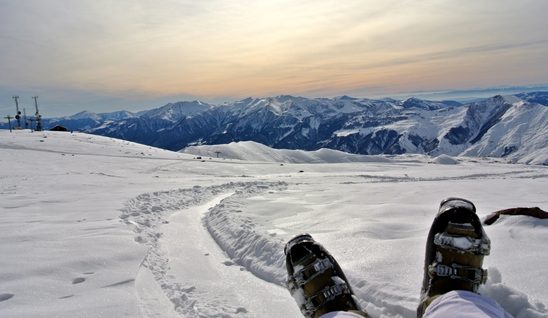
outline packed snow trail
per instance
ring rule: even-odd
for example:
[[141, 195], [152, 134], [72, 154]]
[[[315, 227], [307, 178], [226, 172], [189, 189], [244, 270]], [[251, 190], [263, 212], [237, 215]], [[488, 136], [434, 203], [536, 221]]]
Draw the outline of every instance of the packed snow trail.
[[[249, 271], [247, 267], [240, 266], [225, 253], [211, 236], [204, 224], [203, 220], [207, 212], [222, 205], [223, 201], [234, 196], [239, 197], [256, 191], [275, 190], [279, 183], [233, 183], [205, 188], [197, 187], [142, 195], [130, 202], [122, 217], [129, 224], [135, 225], [136, 241], [149, 245], [150, 249], [137, 276], [136, 285], [141, 302], [141, 310], [146, 317], [176, 317], [180, 315], [187, 317], [297, 317], [301, 314], [285, 288], [261, 279]], [[184, 209], [172, 210], [176, 201], [180, 203]]]
[[[241, 316], [246, 312], [251, 317], [286, 317], [295, 316], [297, 309], [295, 305], [285, 289], [259, 279], [244, 268], [237, 265], [222, 251], [203, 225], [201, 219], [209, 209], [215, 206], [224, 198], [230, 196], [225, 194], [204, 205], [185, 210], [172, 216], [169, 224], [163, 226], [165, 237], [160, 241], [166, 243], [170, 268], [168, 275], [172, 276], [174, 281], [180, 282], [191, 286], [186, 289], [185, 297], [175, 302], [176, 306], [180, 305], [184, 314], [189, 317], [196, 316], [217, 317]], [[265, 306], [262, 299], [274, 299], [273, 303]]]

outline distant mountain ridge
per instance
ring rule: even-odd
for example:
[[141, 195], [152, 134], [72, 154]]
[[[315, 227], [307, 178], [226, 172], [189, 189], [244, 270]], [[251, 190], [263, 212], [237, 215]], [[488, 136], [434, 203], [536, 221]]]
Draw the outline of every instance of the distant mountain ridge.
[[352, 154], [330, 149], [323, 148], [315, 151], [292, 150], [282, 149], [273, 149], [262, 144], [251, 141], [244, 141], [240, 142], [233, 142], [229, 144], [215, 145], [190, 146], [180, 151], [181, 152], [203, 157], [218, 157], [226, 159], [231, 159], [251, 161], [281, 162], [290, 163], [332, 163], [365, 162], [389, 162], [389, 159], [379, 156], [371, 156]]
[[179, 150], [188, 146], [223, 144], [241, 141], [254, 141], [274, 148], [312, 150], [327, 148], [358, 154], [398, 154], [409, 153], [439, 155], [491, 156], [505, 158], [511, 162], [515, 162], [548, 165], [548, 92], [534, 92], [505, 96], [500, 95], [466, 104], [450, 101], [431, 101], [414, 98], [404, 100], [355, 98], [347, 96], [332, 98], [308, 98], [283, 95], [264, 98], [248, 98], [237, 102], [215, 105], [198, 101], [171, 103], [159, 108], [137, 113], [121, 112], [98, 114], [83, 112], [69, 117], [44, 119], [44, 127], [63, 125], [69, 129], [129, 140], [171, 150]]

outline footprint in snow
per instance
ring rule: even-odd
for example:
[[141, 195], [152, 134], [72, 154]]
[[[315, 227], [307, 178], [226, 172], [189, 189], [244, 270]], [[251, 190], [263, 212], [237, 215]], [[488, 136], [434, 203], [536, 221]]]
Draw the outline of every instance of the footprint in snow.
[[239, 306], [236, 310], [235, 314], [236, 312], [236, 314], [241, 313], [246, 313], [248, 312], [246, 308], [240, 307]]
[[102, 288], [106, 288], [119, 286], [134, 282], [136, 280], [134, 279], [128, 279], [126, 280], [125, 280], [108, 285], [104, 286], [102, 286]]
[[14, 298], [14, 294], [8, 293], [3, 293], [1, 294], [0, 295], [0, 302], [8, 300], [12, 298], [13, 296]]
[[60, 299], [67, 299], [75, 296], [72, 294], [70, 295], [68, 295], [64, 296], [58, 298]]
[[186, 288], [183, 288], [179, 289], [183, 292], [188, 293], [194, 292], [196, 289], [196, 287], [195, 286], [191, 286]]
[[76, 277], [78, 278], [74, 278], [72, 281], [72, 284], [78, 284], [83, 283], [86, 279], [82, 277]]

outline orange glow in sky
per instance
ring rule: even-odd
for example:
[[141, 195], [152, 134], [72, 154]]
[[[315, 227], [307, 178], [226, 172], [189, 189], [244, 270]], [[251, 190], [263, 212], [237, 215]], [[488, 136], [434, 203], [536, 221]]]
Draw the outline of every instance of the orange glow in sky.
[[479, 1], [419, 0], [415, 1], [367, 0], [305, 0], [301, 1], [283, 0], [163, 0], [88, 0], [74, 1], [62, 0], [18, 1], [0, 0], [0, 94], [6, 92], [8, 98], [18, 90], [67, 91], [63, 99], [77, 98], [77, 92], [120, 97], [137, 95], [141, 97], [188, 96], [204, 99], [228, 99], [285, 94], [316, 96], [388, 94], [392, 92], [480, 87], [499, 85], [523, 85], [548, 82], [548, 0], [493, 0]]

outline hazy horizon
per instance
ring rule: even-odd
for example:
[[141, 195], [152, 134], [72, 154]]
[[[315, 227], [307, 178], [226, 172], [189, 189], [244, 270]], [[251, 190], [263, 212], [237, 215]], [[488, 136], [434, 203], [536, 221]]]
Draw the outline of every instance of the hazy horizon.
[[[248, 98], [260, 98], [273, 97], [283, 95], [290, 95], [295, 97], [318, 98], [331, 98], [345, 96], [345, 95], [321, 96], [307, 96], [295, 94], [279, 94], [281, 95], [261, 96], [249, 96], [238, 99], [216, 100], [197, 99], [195, 98], [169, 99], [169, 97], [164, 99], [135, 101], [134, 103], [121, 106], [115, 103], [92, 107], [87, 107], [83, 103], [81, 108], [77, 108], [79, 105], [76, 101], [73, 107], [68, 108], [48, 105], [44, 106], [38, 97], [40, 112], [47, 118], [70, 116], [84, 111], [96, 113], [106, 113], [120, 111], [128, 111], [134, 113], [161, 107], [167, 104], [186, 101], [199, 101], [206, 102], [213, 105], [219, 105], [239, 101]], [[548, 92], [548, 83], [528, 86], [512, 86], [481, 88], [465, 90], [449, 90], [431, 91], [401, 92], [397, 93], [366, 96], [350, 95], [346, 95], [355, 98], [362, 98], [377, 99], [390, 98], [398, 100], [403, 100], [412, 97], [434, 101], [456, 101], [464, 103], [484, 98], [492, 97], [496, 95], [510, 95], [520, 93], [535, 92], [544, 91]], [[20, 110], [26, 108], [29, 116], [34, 114], [34, 100], [29, 96], [18, 96]], [[11, 99], [11, 105], [4, 104], [0, 103], [0, 123], [6, 121], [4, 115], [15, 115], [15, 102]]]
[[286, 0], [253, 1], [127, 0], [84, 0], [78, 1], [56, 0], [24, 1], [0, 0], [0, 113], [12, 112], [13, 104], [12, 95], [19, 95], [23, 104], [34, 109], [30, 96], [38, 95], [40, 105], [55, 115], [72, 114], [84, 109], [96, 112], [124, 109], [136, 110], [160, 106], [168, 102], [197, 99], [215, 103], [238, 100], [251, 96], [258, 97], [288, 94], [309, 97], [328, 97], [346, 95], [362, 97], [421, 95], [430, 92], [478, 90], [508, 86], [547, 86], [548, 80], [548, 21], [543, 14], [548, 11], [548, 2], [543, 0], [433, 1], [350, 0], [342, 2], [331, 0], [308, 0], [297, 2]]

